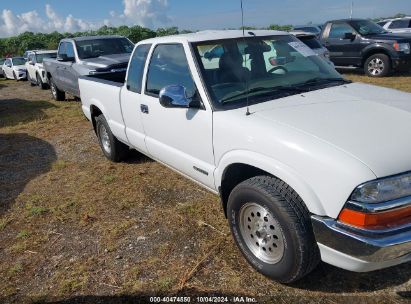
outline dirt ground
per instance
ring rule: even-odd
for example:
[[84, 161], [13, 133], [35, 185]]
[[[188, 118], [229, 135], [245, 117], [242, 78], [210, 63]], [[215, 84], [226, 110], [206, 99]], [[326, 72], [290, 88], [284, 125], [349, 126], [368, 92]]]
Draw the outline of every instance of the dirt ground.
[[[79, 101], [53, 102], [49, 91], [43, 91], [24, 82], [0, 80], [0, 303], [144, 303], [149, 301], [149, 296], [189, 295], [192, 303], [197, 301], [196, 296], [224, 295], [230, 300], [235, 296], [248, 296], [265, 303], [406, 303], [411, 301], [411, 263], [387, 269], [363, 274], [348, 272], [323, 263], [306, 278], [292, 285], [281, 285], [266, 278], [254, 271], [245, 261], [232, 239], [217, 197], [154, 161], [135, 153], [126, 162], [117, 164], [111, 163], [103, 157], [90, 124], [82, 114]], [[351, 79], [376, 83], [411, 92], [411, 75], [373, 80], [360, 75], [347, 75]]]

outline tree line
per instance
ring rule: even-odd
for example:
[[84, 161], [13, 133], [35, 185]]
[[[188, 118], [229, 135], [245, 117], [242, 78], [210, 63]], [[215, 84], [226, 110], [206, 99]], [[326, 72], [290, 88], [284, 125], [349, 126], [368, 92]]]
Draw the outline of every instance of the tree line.
[[[26, 50], [43, 49], [57, 49], [60, 40], [64, 38], [68, 38], [93, 35], [120, 35], [129, 38], [132, 42], [136, 43], [142, 40], [150, 38], [169, 35], [187, 33], [192, 32], [188, 30], [180, 30], [176, 27], [160, 28], [153, 30], [139, 26], [123, 26], [115, 27], [103, 26], [97, 30], [93, 30], [85, 32], [67, 33], [51, 32], [53, 33], [40, 33], [26, 32], [16, 36], [0, 39], [0, 57], [18, 56], [23, 54]], [[283, 26], [279, 25], [271, 25], [265, 29], [280, 30], [290, 30], [292, 25], [287, 25]], [[251, 30], [257, 28], [251, 27], [247, 27], [246, 29]]]

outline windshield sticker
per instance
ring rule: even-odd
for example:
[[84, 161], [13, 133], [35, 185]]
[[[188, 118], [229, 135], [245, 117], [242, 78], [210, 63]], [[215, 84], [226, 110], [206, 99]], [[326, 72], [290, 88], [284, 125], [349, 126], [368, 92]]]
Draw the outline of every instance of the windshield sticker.
[[295, 41], [287, 43], [298, 52], [304, 56], [305, 57], [312, 56], [316, 55], [314, 51], [303, 43], [298, 41]]

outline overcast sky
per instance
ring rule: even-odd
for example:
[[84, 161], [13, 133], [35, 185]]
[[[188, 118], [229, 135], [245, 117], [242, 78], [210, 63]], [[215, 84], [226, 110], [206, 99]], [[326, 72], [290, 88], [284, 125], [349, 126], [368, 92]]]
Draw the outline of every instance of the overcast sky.
[[[0, 0], [0, 38], [18, 34], [25, 31], [42, 32], [50, 32], [56, 30], [60, 32], [69, 31], [81, 31], [98, 28], [103, 25], [141, 25], [155, 29], [159, 27], [177, 26], [181, 29], [190, 29], [194, 30], [209, 29], [237, 28], [241, 25], [240, 0], [209, 0], [203, 1], [187, 0], [25, 0]], [[344, 18], [349, 16], [351, 0], [313, 0], [309, 1], [295, 0], [244, 0], [246, 25], [260, 27], [272, 24], [304, 24], [308, 22], [321, 23], [327, 20], [338, 18]], [[354, 17], [370, 18], [394, 15], [399, 12], [411, 15], [411, 0], [356, 0], [354, 4]]]

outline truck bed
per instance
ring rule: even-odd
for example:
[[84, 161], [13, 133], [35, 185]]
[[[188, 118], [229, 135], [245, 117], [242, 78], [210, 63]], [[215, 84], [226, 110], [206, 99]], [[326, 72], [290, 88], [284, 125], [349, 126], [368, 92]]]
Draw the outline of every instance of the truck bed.
[[79, 85], [83, 111], [88, 119], [91, 119], [91, 108], [92, 104], [103, 112], [113, 134], [119, 139], [126, 140], [125, 129], [123, 122], [121, 106], [121, 93], [124, 86], [126, 72], [116, 72], [114, 73], [110, 73], [94, 75], [83, 76], [79, 78]]
[[110, 85], [114, 85], [119, 86], [117, 85], [122, 85], [125, 83], [126, 71], [120, 71], [122, 72], [105, 73], [93, 75], [89, 75], [81, 77], [81, 78], [89, 80], [107, 84]]

